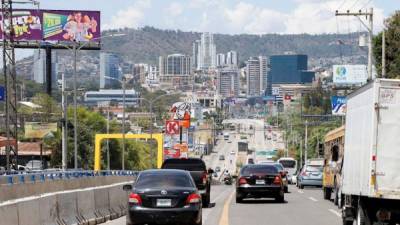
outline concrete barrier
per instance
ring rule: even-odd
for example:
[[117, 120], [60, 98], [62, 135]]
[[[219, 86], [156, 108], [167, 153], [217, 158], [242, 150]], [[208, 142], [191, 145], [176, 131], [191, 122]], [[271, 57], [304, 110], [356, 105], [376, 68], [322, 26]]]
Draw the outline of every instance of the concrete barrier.
[[110, 208], [109, 193], [108, 189], [103, 188], [99, 188], [94, 190], [95, 208], [95, 213], [97, 218], [96, 218], [98, 222], [102, 221], [103, 222], [110, 219], [110, 213], [111, 215]]
[[40, 222], [39, 224], [44, 225], [52, 225], [57, 224], [58, 216], [58, 212], [57, 195], [48, 195], [46, 196], [42, 196], [38, 199], [32, 201], [38, 201]]
[[17, 204], [18, 212], [18, 220], [19, 224], [30, 225], [34, 225], [41, 224], [39, 214], [40, 214], [39, 209], [39, 202], [37, 201], [25, 201]]
[[11, 204], [1, 207], [0, 208], [0, 219], [2, 224], [12, 225], [16, 224], [17, 225], [19, 224], [18, 213], [18, 209], [17, 204]]
[[80, 225], [89, 225], [101, 223], [107, 220], [116, 218], [125, 215], [126, 211], [128, 193], [122, 190], [122, 186], [132, 182], [126, 182], [96, 187], [56, 192], [18, 199], [10, 201], [0, 202], [0, 224], [9, 225], [34, 225], [38, 224], [45, 225], [71, 225], [75, 224]]
[[96, 223], [95, 207], [94, 192], [93, 190], [83, 190], [85, 191], [81, 191], [77, 192], [77, 207], [79, 222], [79, 224], [87, 224], [91, 225]]
[[77, 202], [77, 192], [66, 192], [68, 193], [63, 193], [57, 194], [57, 198], [58, 220], [61, 224], [70, 225], [74, 225], [79, 223], [78, 219]]

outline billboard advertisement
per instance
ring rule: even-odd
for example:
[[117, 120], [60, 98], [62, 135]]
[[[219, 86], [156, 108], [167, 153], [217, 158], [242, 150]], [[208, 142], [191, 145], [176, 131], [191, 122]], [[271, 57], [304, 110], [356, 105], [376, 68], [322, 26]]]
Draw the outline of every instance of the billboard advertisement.
[[366, 65], [333, 65], [333, 82], [336, 84], [363, 84], [367, 82], [368, 74]]
[[42, 138], [46, 135], [51, 132], [56, 132], [57, 130], [57, 123], [48, 123], [30, 122], [26, 122], [25, 125], [25, 138]]
[[[91, 41], [99, 41], [100, 33], [100, 11], [86, 11], [64, 10], [33, 10], [15, 9], [13, 12], [13, 23], [15, 31], [15, 35], [14, 39], [20, 41], [76, 41], [80, 42]], [[1, 27], [1, 32], [0, 36], [2, 39], [3, 33], [3, 27]], [[0, 22], [2, 25], [2, 18], [0, 15]]]
[[345, 115], [346, 111], [346, 107], [347, 101], [345, 96], [333, 96], [331, 97], [332, 115]]

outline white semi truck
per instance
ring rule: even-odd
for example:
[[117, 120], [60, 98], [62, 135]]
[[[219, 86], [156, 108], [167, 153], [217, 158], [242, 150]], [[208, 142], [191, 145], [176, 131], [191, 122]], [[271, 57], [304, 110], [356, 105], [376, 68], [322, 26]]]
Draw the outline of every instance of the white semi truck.
[[343, 224], [356, 224], [360, 225], [385, 224], [393, 225], [400, 224], [400, 80], [376, 79], [349, 95], [347, 101], [347, 107], [345, 132], [344, 156], [343, 160], [341, 194], [340, 205], [342, 206]]

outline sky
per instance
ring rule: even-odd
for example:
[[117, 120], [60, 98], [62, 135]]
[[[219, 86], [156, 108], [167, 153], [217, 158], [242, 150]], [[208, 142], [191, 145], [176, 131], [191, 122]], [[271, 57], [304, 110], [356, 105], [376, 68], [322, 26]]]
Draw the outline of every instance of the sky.
[[207, 32], [230, 34], [263, 34], [268, 33], [291, 34], [308, 33], [312, 34], [329, 33], [343, 33], [359, 31], [365, 31], [356, 17], [335, 17], [335, 10], [345, 11], [346, 10], [357, 11], [361, 9], [364, 11], [371, 7], [374, 7], [374, 30], [378, 31], [382, 29], [383, 20], [392, 14], [395, 9], [400, 9], [400, 0], [95, 0], [40, 0], [40, 8], [47, 9], [64, 9], [97, 10], [101, 11], [101, 29], [125, 28], [136, 28], [146, 26], [152, 26], [156, 28], [189, 31]]

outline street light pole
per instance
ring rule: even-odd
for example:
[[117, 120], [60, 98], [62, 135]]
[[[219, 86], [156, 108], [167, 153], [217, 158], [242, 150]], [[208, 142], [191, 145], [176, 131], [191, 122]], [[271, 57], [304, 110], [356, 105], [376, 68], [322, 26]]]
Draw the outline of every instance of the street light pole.
[[[109, 139], [107, 139], [107, 170], [110, 170], [110, 154], [109, 143]], [[109, 134], [109, 128], [110, 112], [110, 108], [108, 107], [110, 107], [108, 104], [107, 109], [107, 125], [106, 130], [107, 128], [107, 134]]]
[[122, 127], [122, 170], [125, 170], [125, 160], [124, 162], [125, 156], [125, 107], [126, 101], [125, 97], [126, 91], [126, 79], [124, 76], [122, 80], [123, 92], [123, 110]]
[[65, 79], [65, 75], [66, 74], [62, 73], [62, 101], [63, 115], [63, 119], [62, 136], [62, 169], [65, 170], [67, 169], [67, 136], [68, 138], [67, 131], [67, 123], [68, 125], [67, 118], [67, 97], [65, 91], [66, 82]]
[[73, 80], [74, 96], [74, 100], [73, 98], [74, 104], [74, 169], [77, 169], [78, 167], [78, 161], [77, 157], [78, 153], [77, 138], [77, 125], [78, 127], [77, 118], [77, 44], [75, 41], [73, 46], [74, 56], [74, 75]]

